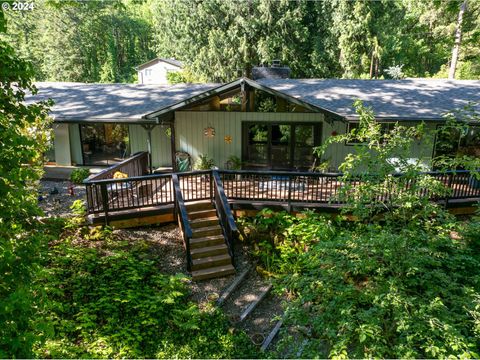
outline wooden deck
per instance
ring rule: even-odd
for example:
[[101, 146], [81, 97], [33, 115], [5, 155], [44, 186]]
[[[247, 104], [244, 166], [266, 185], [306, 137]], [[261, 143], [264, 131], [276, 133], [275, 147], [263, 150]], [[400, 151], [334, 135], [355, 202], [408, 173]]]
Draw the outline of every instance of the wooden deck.
[[[263, 204], [267, 206], [278, 204], [288, 206], [293, 204], [297, 207], [339, 208], [342, 204], [339, 197], [340, 191], [347, 184], [342, 183], [340, 174], [258, 172], [240, 171], [227, 171], [217, 170], [218, 174], [229, 202], [241, 204]], [[145, 211], [167, 207], [171, 208], [175, 202], [175, 194], [172, 182], [172, 174], [137, 176], [124, 179], [104, 179], [87, 183], [87, 197], [89, 213], [95, 216], [101, 216], [119, 214], [126, 216], [130, 211], [132, 215], [140, 211]], [[451, 189], [448, 198], [436, 198], [431, 200], [456, 203], [480, 200], [480, 184], [467, 172], [458, 172], [450, 174], [436, 174], [432, 175]], [[182, 195], [185, 202], [213, 199], [213, 190], [212, 171], [196, 171], [177, 174]], [[387, 199], [392, 192], [403, 191], [397, 184], [395, 189], [391, 187], [386, 187], [383, 193], [378, 194], [378, 199]], [[421, 195], [430, 197], [427, 189], [420, 189]], [[352, 182], [347, 186], [358, 186], [359, 183]], [[401, 186], [412, 186], [406, 183]]]

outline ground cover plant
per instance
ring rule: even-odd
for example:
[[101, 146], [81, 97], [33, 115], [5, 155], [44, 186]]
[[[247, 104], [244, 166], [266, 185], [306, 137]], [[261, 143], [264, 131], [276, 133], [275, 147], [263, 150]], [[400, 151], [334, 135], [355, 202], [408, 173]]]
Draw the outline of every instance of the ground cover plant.
[[[347, 141], [358, 144], [341, 166], [343, 187], [338, 197], [345, 205], [340, 216], [334, 217], [308, 212], [299, 217], [265, 210], [252, 219], [244, 219], [243, 226], [246, 238], [265, 271], [273, 277], [276, 291], [287, 296], [285, 324], [295, 331], [286, 334], [282, 341], [283, 349], [293, 349], [290, 356], [349, 358], [432, 358], [457, 357], [476, 358], [480, 356], [480, 217], [475, 217], [462, 222], [422, 195], [426, 189], [433, 196], [441, 197], [448, 193], [441, 181], [421, 172], [420, 162], [405, 161], [415, 139], [424, 135], [424, 127], [408, 128], [398, 125], [389, 133], [384, 133], [369, 109], [357, 102], [357, 110], [360, 116], [360, 127], [350, 133], [330, 139], [326, 144]], [[461, 156], [450, 159], [442, 158], [445, 169], [462, 164], [471, 169], [479, 169], [478, 160]], [[392, 176], [398, 167], [403, 176]], [[380, 196], [389, 188], [391, 196]]]
[[45, 298], [48, 303], [43, 314], [44, 322], [50, 325], [50, 330], [43, 335], [42, 341], [37, 343], [34, 355], [44, 358], [77, 358], [81, 357], [98, 358], [220, 358], [255, 357], [255, 352], [247, 335], [230, 328], [228, 321], [220, 311], [212, 306], [202, 310], [195, 304], [189, 301], [190, 281], [185, 275], [166, 275], [159, 272], [157, 264], [160, 260], [147, 242], [130, 243], [119, 238], [108, 229], [82, 227], [82, 217], [61, 223], [61, 235], [50, 243], [43, 273], [37, 280], [39, 286], [45, 290]]
[[[314, 213], [308, 213], [301, 219], [288, 214], [265, 211], [244, 225], [250, 239], [257, 239], [252, 246], [266, 271], [275, 276], [275, 290], [288, 296], [286, 324], [302, 330], [300, 337], [308, 339], [300, 357], [319, 357], [356, 358], [373, 357], [396, 358], [431, 358], [453, 356], [478, 357], [480, 350], [480, 265], [479, 252], [480, 234], [478, 217], [464, 224], [452, 218], [437, 217], [426, 223], [403, 228], [380, 224], [354, 224], [340, 220], [333, 220]], [[303, 339], [285, 337], [283, 344], [285, 349], [294, 348], [294, 355]]]

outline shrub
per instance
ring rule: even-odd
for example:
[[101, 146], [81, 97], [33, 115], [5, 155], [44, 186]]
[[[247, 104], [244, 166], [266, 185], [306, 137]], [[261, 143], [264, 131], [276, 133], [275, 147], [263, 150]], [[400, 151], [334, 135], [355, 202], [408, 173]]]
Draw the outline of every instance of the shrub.
[[40, 283], [46, 290], [50, 307], [44, 317], [55, 324], [54, 333], [46, 334], [44, 343], [37, 345], [36, 356], [43, 358], [159, 358], [215, 358], [254, 357], [255, 353], [246, 334], [230, 332], [228, 322], [221, 312], [212, 307], [202, 311], [188, 300], [190, 291], [189, 279], [182, 275], [166, 275], [159, 273], [155, 255], [148, 243], [140, 241], [131, 244], [116, 237], [109, 228], [67, 227], [65, 238], [51, 245], [46, 270]]
[[[376, 224], [336, 223], [315, 214], [307, 214], [303, 220], [284, 213], [266, 217], [259, 215], [245, 224], [251, 229], [249, 238], [254, 240], [254, 250], [264, 267], [276, 275], [275, 289], [281, 292], [285, 291], [291, 296], [286, 306], [286, 324], [304, 330], [305, 345], [301, 357], [399, 358], [478, 357], [480, 350], [478, 339], [480, 328], [480, 264], [478, 257], [478, 221], [464, 225], [462, 240], [453, 240], [450, 235], [452, 229], [458, 229], [459, 224], [452, 219], [434, 218], [420, 226], [402, 228]], [[281, 346], [298, 352], [301, 339], [285, 337]]]
[[41, 177], [43, 165], [43, 154], [48, 148], [50, 141], [50, 120], [47, 114], [51, 101], [26, 104], [25, 95], [37, 91], [31, 80], [34, 74], [32, 64], [18, 57], [14, 49], [2, 40], [5, 29], [4, 12], [0, 12], [0, 178], [0, 319], [0, 358], [26, 358], [31, 356], [31, 347], [35, 339], [34, 322], [42, 307], [41, 292], [32, 287], [32, 281], [39, 270], [38, 264], [41, 249], [45, 244], [45, 234], [38, 230], [41, 226], [36, 217], [41, 214], [37, 199], [38, 181]]
[[73, 183], [78, 184], [82, 184], [85, 179], [90, 175], [89, 169], [87, 168], [77, 168], [73, 170], [70, 176], [70, 179]]

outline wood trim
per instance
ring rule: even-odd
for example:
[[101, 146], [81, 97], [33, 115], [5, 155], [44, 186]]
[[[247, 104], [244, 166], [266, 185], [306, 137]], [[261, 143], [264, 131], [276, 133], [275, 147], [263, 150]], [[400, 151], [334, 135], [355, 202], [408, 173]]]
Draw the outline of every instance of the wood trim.
[[241, 143], [241, 154], [242, 162], [248, 163], [248, 138], [249, 134], [248, 127], [251, 125], [268, 125], [268, 138], [267, 142], [268, 146], [267, 151], [268, 164], [263, 168], [266, 170], [273, 168], [271, 161], [271, 137], [272, 125], [291, 125], [290, 134], [291, 142], [289, 151], [290, 161], [288, 165], [289, 168], [293, 169], [295, 164], [294, 165], [295, 137], [295, 126], [299, 125], [308, 126], [313, 126], [313, 138], [314, 142], [313, 147], [319, 146], [322, 140], [323, 122], [289, 121], [250, 121], [246, 120], [241, 122], [241, 132], [242, 136]]

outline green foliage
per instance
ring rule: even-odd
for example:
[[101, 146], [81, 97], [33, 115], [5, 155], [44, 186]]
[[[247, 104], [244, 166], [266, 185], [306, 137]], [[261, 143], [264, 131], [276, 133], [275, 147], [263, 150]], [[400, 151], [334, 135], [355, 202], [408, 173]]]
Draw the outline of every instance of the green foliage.
[[[249, 240], [254, 242], [254, 252], [267, 270], [274, 273], [276, 278], [275, 287], [278, 292], [286, 292], [290, 298], [286, 304], [287, 324], [305, 330], [300, 338], [284, 338], [281, 348], [288, 349], [295, 354], [304, 338], [306, 343], [300, 357], [373, 358], [411, 358], [478, 357], [480, 350], [478, 339], [480, 327], [480, 261], [478, 257], [479, 225], [478, 219], [461, 225], [452, 218], [434, 218], [420, 224], [411, 224], [407, 227], [374, 224], [362, 225], [343, 222], [334, 222], [314, 213], [308, 213], [303, 220], [284, 213], [276, 214], [266, 211], [244, 224]], [[450, 233], [457, 228], [464, 240], [454, 240]]]
[[[37, 204], [37, 185], [42, 173], [43, 161], [43, 153], [48, 147], [50, 122], [46, 113], [51, 102], [45, 102], [27, 105], [24, 102], [26, 92], [37, 92], [31, 81], [33, 73], [32, 64], [18, 57], [14, 49], [0, 38], [0, 215], [0, 358], [17, 357], [29, 357], [31, 353], [31, 345], [35, 341], [34, 326], [35, 318], [42, 306], [41, 299], [42, 294], [31, 287], [32, 279], [38, 271], [39, 251], [45, 243], [46, 234], [39, 230], [43, 228], [35, 216], [42, 214]], [[0, 33], [5, 30], [3, 11], [0, 15]]]
[[404, 65], [403, 64], [401, 65], [396, 65], [388, 67], [385, 71], [387, 78], [391, 79], [398, 80], [405, 78], [405, 74], [403, 73], [402, 69]]
[[[306, 213], [300, 218], [287, 214], [264, 210], [253, 219], [244, 220], [243, 227], [248, 241], [252, 243], [252, 253], [259, 258], [264, 269], [274, 277], [276, 291], [287, 294], [285, 323], [299, 330], [294, 338], [287, 335], [282, 341], [280, 350], [300, 353], [303, 358], [437, 358], [456, 357], [477, 358], [480, 353], [480, 260], [479, 256], [480, 226], [478, 217], [462, 223], [423, 196], [425, 188], [432, 194], [445, 194], [444, 185], [422, 173], [419, 164], [408, 160], [413, 140], [425, 136], [423, 126], [408, 128], [396, 125], [390, 132], [384, 132], [369, 109], [357, 102], [360, 125], [349, 133], [328, 140], [326, 146], [338, 142], [356, 142], [355, 152], [349, 155], [341, 166], [343, 187], [340, 197], [348, 205], [342, 210], [345, 215], [355, 214], [357, 222], [346, 216], [331, 220], [314, 213]], [[462, 156], [444, 160], [444, 165], [449, 167], [453, 164], [471, 169], [478, 169], [478, 160]], [[463, 117], [450, 120], [455, 129], [466, 126]], [[403, 176], [391, 176], [399, 169]], [[388, 196], [378, 197], [388, 191]]]
[[94, 82], [131, 82], [137, 77], [134, 67], [155, 57], [153, 50], [150, 46], [152, 33], [149, 17], [148, 3], [135, 1], [59, 1], [41, 0], [35, 2], [34, 11], [8, 11], [9, 30], [7, 39], [16, 47], [21, 54], [29, 58], [35, 65], [35, 75], [38, 80]]
[[195, 169], [198, 170], [208, 170], [212, 169], [215, 165], [214, 160], [208, 157], [208, 155], [204, 154], [200, 154], [195, 164]]
[[168, 72], [167, 75], [167, 80], [169, 84], [188, 83], [192, 83], [201, 82], [202, 79], [195, 77], [189, 69], [183, 69], [180, 71], [176, 71]]
[[[318, 77], [377, 78], [392, 64], [404, 64], [403, 72], [410, 77], [427, 77], [445, 70], [450, 60], [460, 1], [428, 0], [420, 2], [404, 1], [351, 1], [347, 0], [309, 1], [276, 1], [262, 0], [253, 2], [228, 0], [185, 1], [163, 0], [63, 1], [37, 0], [34, 11], [6, 11], [10, 24], [10, 30], [5, 38], [19, 50], [20, 54], [33, 60], [38, 80], [101, 82], [126, 82], [135, 80], [134, 67], [157, 56], [177, 58], [185, 62], [189, 71], [169, 75], [171, 83], [199, 81], [227, 81], [237, 78], [241, 74], [249, 76], [253, 66], [270, 63], [277, 58], [290, 67], [294, 78]], [[478, 78], [480, 62], [478, 1], [469, 1], [462, 27], [463, 33], [457, 78]]]
[[[339, 191], [339, 200], [347, 204], [343, 212], [352, 214], [362, 221], [371, 221], [373, 216], [382, 213], [386, 220], [407, 223], [420, 217], [427, 218], [436, 210], [436, 206], [429, 201], [428, 197], [419, 195], [423, 189], [428, 189], [430, 196], [441, 196], [446, 194], [447, 190], [443, 184], [429, 175], [422, 173], [424, 159], [420, 158], [413, 161], [410, 157], [413, 152], [413, 148], [419, 139], [425, 142], [434, 137], [424, 131], [424, 124], [408, 127], [402, 125], [398, 123], [389, 131], [385, 131], [380, 123], [376, 122], [372, 110], [364, 106], [358, 100], [355, 105], [360, 120], [358, 128], [354, 128], [348, 133], [331, 137], [320, 147], [316, 149], [317, 155], [322, 156], [327, 148], [334, 143], [342, 143], [346, 142], [355, 144], [354, 151], [347, 155], [344, 162], [340, 166], [342, 186]], [[400, 172], [401, 176], [393, 175]]]
[[89, 177], [90, 173], [88, 168], [77, 168], [73, 170], [70, 175], [70, 180], [74, 183], [78, 184], [82, 184], [85, 179]]
[[446, 114], [446, 122], [437, 130], [438, 145], [435, 156], [432, 161], [434, 166], [441, 169], [457, 169], [455, 168], [467, 169], [474, 173], [478, 178], [478, 169], [480, 169], [480, 159], [478, 151], [478, 145], [480, 141], [478, 133], [478, 126], [480, 123], [480, 114], [476, 113], [471, 106], [466, 106], [465, 108], [452, 111]]
[[237, 156], [236, 155], [232, 155], [228, 158], [227, 162], [229, 170], [230, 169], [237, 170], [241, 170], [243, 165], [243, 163], [241, 159]]
[[157, 261], [161, 261], [147, 242], [139, 241], [131, 244], [116, 237], [110, 228], [67, 227], [63, 237], [51, 244], [43, 276], [38, 280], [47, 293], [49, 307], [44, 316], [46, 320], [54, 325], [54, 329], [44, 336], [44, 342], [37, 345], [35, 352], [37, 357], [60, 358], [220, 358], [251, 357], [255, 354], [247, 336], [242, 333], [234, 334], [229, 331], [228, 322], [221, 312], [213, 307], [201, 310], [189, 301], [189, 280], [183, 275], [166, 275], [159, 273]]

